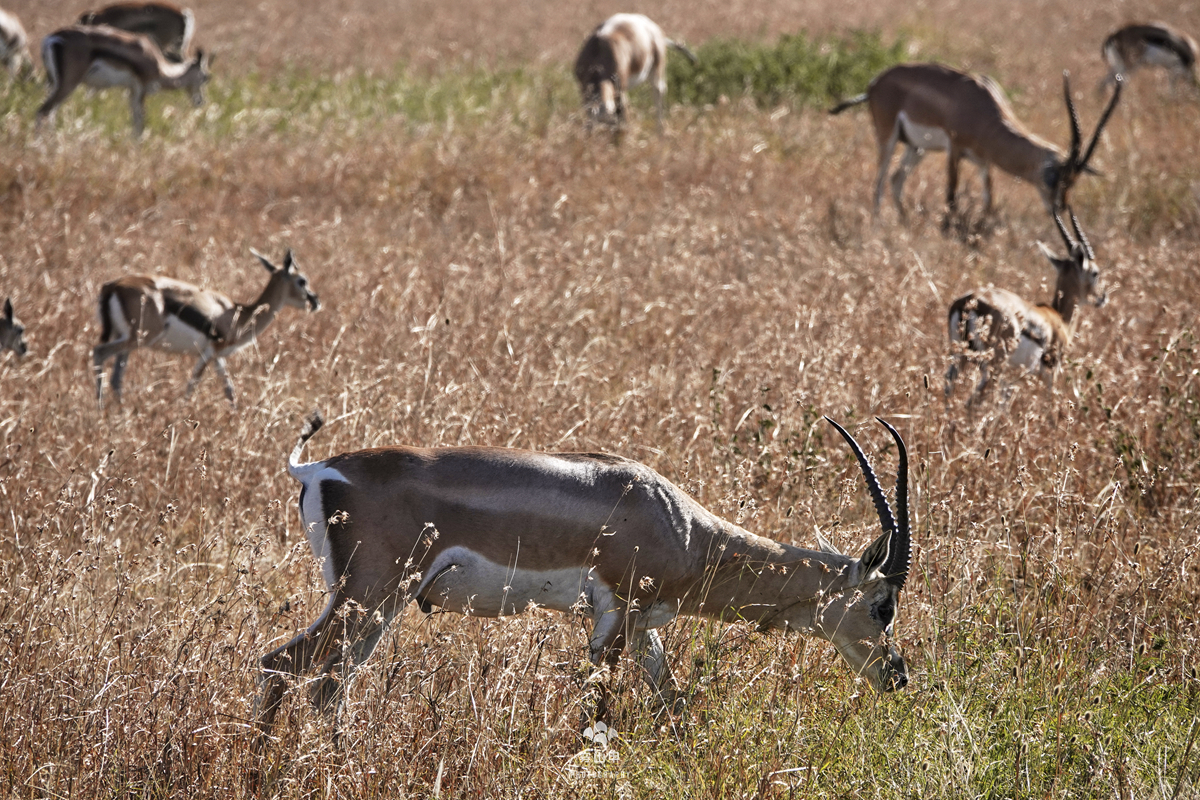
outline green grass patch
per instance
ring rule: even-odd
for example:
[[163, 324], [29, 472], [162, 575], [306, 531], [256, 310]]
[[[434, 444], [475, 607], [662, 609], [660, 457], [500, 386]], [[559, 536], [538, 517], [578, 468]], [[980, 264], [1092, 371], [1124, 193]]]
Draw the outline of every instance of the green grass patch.
[[695, 50], [699, 62], [693, 65], [684, 58], [674, 57], [668, 61], [669, 92], [674, 102], [700, 106], [748, 97], [760, 107], [771, 107], [784, 103], [799, 105], [818, 105], [864, 91], [869, 81], [880, 71], [906, 58], [907, 42], [901, 38], [888, 45], [877, 32], [854, 31], [844, 35], [814, 38], [804, 32], [783, 35], [775, 44], [759, 44], [730, 39], [712, 39]]

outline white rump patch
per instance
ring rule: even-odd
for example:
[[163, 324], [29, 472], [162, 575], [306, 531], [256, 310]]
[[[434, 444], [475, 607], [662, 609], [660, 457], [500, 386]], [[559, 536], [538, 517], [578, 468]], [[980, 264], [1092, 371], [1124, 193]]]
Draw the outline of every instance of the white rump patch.
[[328, 520], [324, 517], [322, 493], [319, 491], [322, 481], [331, 480], [350, 483], [337, 469], [326, 467], [324, 461], [299, 465], [294, 468], [289, 467], [289, 472], [304, 485], [303, 500], [300, 510], [305, 533], [314, 556], [320, 564], [327, 589], [331, 589], [337, 581], [330, 555], [330, 546], [328, 538]]

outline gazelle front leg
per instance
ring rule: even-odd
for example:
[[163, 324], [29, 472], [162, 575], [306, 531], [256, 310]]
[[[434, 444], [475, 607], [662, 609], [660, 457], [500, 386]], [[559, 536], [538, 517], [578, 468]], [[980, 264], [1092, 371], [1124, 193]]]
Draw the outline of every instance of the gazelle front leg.
[[145, 90], [138, 80], [134, 82], [130, 89], [129, 103], [132, 117], [133, 133], [135, 140], [140, 140], [143, 135], [145, 119], [145, 111], [144, 106]]
[[236, 403], [234, 389], [226, 368], [225, 360], [221, 357], [217, 357], [214, 361], [216, 370], [223, 381], [225, 395], [232, 406], [236, 409]]
[[202, 375], [210, 360], [213, 360], [215, 354], [210, 346], [200, 356], [186, 387], [184, 397], [189, 398]]

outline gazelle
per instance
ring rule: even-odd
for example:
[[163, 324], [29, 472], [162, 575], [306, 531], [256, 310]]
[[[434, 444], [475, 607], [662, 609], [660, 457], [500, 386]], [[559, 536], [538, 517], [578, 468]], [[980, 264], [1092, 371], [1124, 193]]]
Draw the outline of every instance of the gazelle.
[[84, 13], [79, 18], [79, 25], [104, 25], [147, 36], [152, 39], [166, 57], [174, 61], [181, 62], [189, 55], [194, 31], [194, 16], [192, 11], [166, 2], [122, 2]]
[[667, 48], [677, 49], [694, 64], [697, 58], [685, 45], [667, 38], [657, 24], [642, 14], [619, 13], [609, 18], [595, 29], [585, 42], [575, 62], [575, 74], [579, 83], [589, 123], [596, 121], [622, 126], [626, 111], [626, 92], [648, 80], [654, 93], [658, 131], [662, 133], [666, 80], [665, 76]]
[[1059, 258], [1041, 241], [1038, 246], [1056, 269], [1057, 277], [1054, 295], [1050, 303], [1033, 305], [1010, 291], [989, 287], [971, 292], [954, 301], [949, 310], [948, 325], [951, 344], [959, 348], [946, 374], [945, 394], [949, 397], [960, 370], [970, 359], [961, 349], [985, 356], [980, 363], [980, 379], [970, 401], [980, 398], [989, 380], [989, 369], [1006, 362], [1042, 377], [1048, 393], [1052, 391], [1054, 376], [1073, 335], [1078, 305], [1082, 300], [1100, 307], [1106, 302], [1106, 293], [1095, 260], [1095, 255], [1074, 214], [1070, 215], [1076, 238], [1071, 237], [1057, 210], [1052, 215], [1069, 253], [1066, 258]]
[[1101, 84], [1101, 88], [1116, 81], [1118, 75], [1128, 77], [1141, 66], [1158, 66], [1168, 70], [1173, 89], [1180, 79], [1188, 82], [1193, 88], [1200, 89], [1196, 71], [1197, 51], [1197, 42], [1186, 33], [1163, 23], [1127, 24], [1112, 32], [1106, 39], [1102, 47], [1102, 53], [1110, 71]]
[[213, 362], [222, 379], [227, 400], [236, 407], [233, 385], [226, 370], [225, 358], [252, 343], [270, 324], [281, 309], [288, 306], [315, 311], [319, 308], [319, 299], [297, 267], [291, 251], [287, 251], [282, 267], [276, 267], [265, 256], [251, 250], [270, 274], [266, 287], [254, 302], [247, 304], [235, 303], [222, 294], [169, 278], [143, 275], [127, 276], [105, 284], [100, 293], [98, 307], [102, 330], [100, 344], [94, 348], [93, 359], [98, 401], [103, 401], [103, 366], [108, 359], [115, 358], [110, 380], [111, 390], [120, 401], [122, 378], [129, 354], [139, 348], [152, 348], [171, 352], [197, 355], [198, 360], [184, 395], [189, 396], [209, 363]]
[[199, 107], [204, 101], [203, 88], [210, 78], [205, 54], [201, 51], [188, 63], [169, 62], [149, 37], [105, 26], [73, 26], [56, 31], [45, 38], [42, 45], [43, 62], [51, 87], [49, 95], [37, 112], [37, 128], [82, 83], [93, 88], [120, 86], [128, 88], [134, 136], [140, 138], [144, 128], [144, 97], [161, 89], [187, 89], [194, 105]]
[[12, 13], [0, 8], [0, 64], [5, 66], [11, 77], [16, 77], [20, 73], [32, 71], [33, 64], [28, 45], [28, 37], [19, 19]]
[[19, 358], [27, 354], [27, 347], [24, 337], [25, 328], [15, 316], [13, 307], [10, 298], [6, 298], [3, 309], [3, 316], [0, 316], [0, 353], [7, 349], [13, 351]]
[[880, 419], [896, 442], [899, 455], [895, 517], [858, 442], [835, 422], [860, 464], [884, 531], [857, 559], [843, 554], [818, 535], [821, 550], [813, 551], [759, 537], [711, 514], [666, 478], [638, 462], [611, 455], [537, 452], [489, 447], [389, 447], [350, 452], [312, 463], [300, 463], [303, 446], [323, 424], [319, 412], [310, 416], [289, 459], [289, 473], [302, 484], [299, 503], [303, 525], [329, 592], [328, 606], [307, 630], [262, 658], [263, 690], [257, 713], [261, 734], [269, 734], [290, 676], [317, 669], [313, 702], [326, 711], [335, 708], [343, 689], [335, 670], [348, 674], [369, 657], [392, 618], [412, 599], [427, 613], [435, 607], [488, 618], [519, 613], [531, 605], [591, 615], [590, 658], [593, 665], [615, 662], [627, 644], [632, 644], [647, 681], [658, 692], [670, 678], [658, 629], [679, 614], [755, 622], [761, 630], [778, 629], [827, 638], [852, 668], [881, 693], [906, 686], [907, 666], [891, 639], [897, 603], [908, 572], [911, 552], [907, 498], [907, 453], [898, 431]]
[[983, 187], [984, 214], [991, 211], [992, 199], [990, 165], [1036, 186], [1048, 211], [1065, 202], [1065, 196], [1081, 172], [1094, 172], [1088, 164], [1101, 134], [1120, 96], [1121, 84], [1119, 80], [1082, 157], [1079, 124], [1066, 73], [1064, 77], [1064, 95], [1072, 132], [1071, 147], [1067, 153], [1029, 132], [1015, 116], [999, 86], [991, 78], [968, 74], [939, 64], [919, 63], [891, 67], [872, 80], [866, 92], [832, 107], [831, 115], [858, 104], [868, 102], [879, 149], [873, 212], [878, 215], [888, 171], [897, 143], [906, 146], [899, 166], [891, 178], [892, 198], [902, 219], [906, 216], [901, 197], [905, 180], [928, 151], [948, 151], [946, 200], [949, 213], [954, 215], [959, 163], [964, 157], [979, 166]]

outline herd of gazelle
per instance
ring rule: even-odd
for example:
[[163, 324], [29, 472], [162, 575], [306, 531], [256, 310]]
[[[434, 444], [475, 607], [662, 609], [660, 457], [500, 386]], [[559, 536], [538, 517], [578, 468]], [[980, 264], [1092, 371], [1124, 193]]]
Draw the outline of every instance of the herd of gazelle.
[[[658, 629], [680, 614], [751, 621], [761, 628], [810, 634], [830, 641], [851, 667], [881, 693], [907, 685], [907, 666], [890, 637], [911, 554], [905, 444], [896, 429], [880, 420], [894, 439], [899, 456], [895, 517], [866, 457], [852, 435], [832, 420], [859, 462], [883, 530], [858, 559], [845, 555], [818, 535], [819, 550], [807, 550], [754, 535], [711, 514], [671, 482], [643, 464], [615, 456], [477, 447], [370, 449], [301, 464], [302, 449], [323, 423], [316, 413], [307, 422], [289, 460], [288, 471], [301, 483], [300, 514], [330, 597], [325, 610], [303, 633], [263, 657], [257, 724], [265, 742], [291, 678], [316, 671], [312, 700], [324, 710], [337, 707], [350, 673], [369, 657], [389, 623], [409, 603], [485, 617], [508, 616], [536, 606], [591, 616], [590, 660], [597, 668], [630, 649], [659, 699], [669, 692], [670, 675]], [[1051, 303], [1036, 306], [1001, 288], [980, 289], [955, 300], [948, 315], [951, 342], [983, 358], [978, 393], [989, 381], [989, 367], [1006, 360], [1051, 381], [1083, 300], [1101, 304], [1105, 297], [1093, 250], [1067, 202], [1068, 192], [1087, 164], [1121, 93], [1122, 77], [1142, 65], [1162, 66], [1196, 86], [1194, 40], [1166, 25], [1128, 25], [1109, 36], [1102, 47], [1114, 91], [1085, 149], [1067, 79], [1063, 87], [1073, 138], [1066, 154], [1023, 128], [994, 81], [933, 64], [905, 64], [879, 74], [865, 93], [831, 110], [868, 103], [880, 151], [873, 209], [878, 212], [895, 147], [906, 148], [891, 180], [893, 201], [903, 217], [903, 183], [928, 150], [948, 151], [947, 207], [954, 213], [958, 163], [965, 157], [981, 168], [985, 211], [991, 208], [991, 165], [1036, 186], [1069, 252], [1063, 259], [1038, 242], [1059, 273]], [[284, 306], [318, 310], [319, 301], [288, 250], [281, 267], [255, 252], [270, 276], [257, 300], [241, 305], [216, 292], [160, 276], [127, 276], [103, 285], [98, 303], [102, 334], [92, 354], [98, 400], [103, 401], [104, 364], [112, 359], [111, 390], [119, 398], [127, 358], [134, 349], [151, 348], [197, 356], [187, 395], [213, 362], [232, 405], [236, 400], [224, 358], [256, 340]], [[159, 88], [187, 88], [198, 105], [208, 73], [203, 54], [190, 55], [195, 20], [189, 10], [160, 3], [123, 3], [93, 12], [43, 39], [42, 56], [52, 90], [37, 114], [39, 124], [79, 85], [128, 87], [135, 134], [142, 132], [144, 95]], [[695, 57], [642, 14], [617, 14], [590, 34], [574, 65], [589, 121], [624, 124], [627, 89], [649, 81], [661, 131], [667, 48]], [[30, 60], [26, 36], [16, 18], [0, 9], [0, 61], [14, 73]], [[7, 299], [0, 320], [0, 347], [25, 355], [24, 329]], [[959, 351], [947, 374], [947, 393], [969, 355]]]

